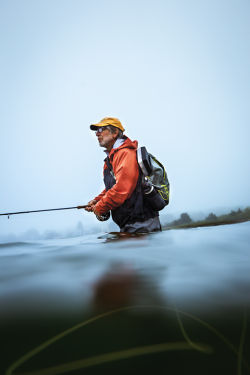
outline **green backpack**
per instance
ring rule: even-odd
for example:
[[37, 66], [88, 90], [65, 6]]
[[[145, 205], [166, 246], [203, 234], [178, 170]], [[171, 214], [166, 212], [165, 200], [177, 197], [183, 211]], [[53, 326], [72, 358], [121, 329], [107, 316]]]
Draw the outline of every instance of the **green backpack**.
[[150, 196], [150, 204], [152, 203], [153, 208], [158, 211], [162, 209], [169, 204], [169, 198], [170, 186], [166, 171], [163, 165], [151, 154], [147, 152], [146, 147], [142, 146], [137, 149], [137, 160], [145, 181], [146, 181], [147, 185], [151, 185], [151, 189], [145, 193], [145, 197], [147, 194], [149, 199]]

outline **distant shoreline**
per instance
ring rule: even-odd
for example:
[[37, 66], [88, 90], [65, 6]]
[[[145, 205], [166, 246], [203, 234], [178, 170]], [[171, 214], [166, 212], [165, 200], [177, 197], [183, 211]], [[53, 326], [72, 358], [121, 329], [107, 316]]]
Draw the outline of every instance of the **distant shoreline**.
[[204, 227], [215, 226], [231, 224], [243, 223], [244, 222], [250, 221], [250, 219], [240, 219], [238, 220], [219, 221], [213, 222], [195, 222], [190, 224], [186, 224], [174, 226], [163, 226], [163, 230], [178, 229], [184, 229], [193, 228]]
[[203, 220], [196, 221], [192, 221], [189, 215], [186, 213], [181, 214], [180, 219], [174, 221], [163, 226], [163, 230], [178, 229], [186, 229], [191, 228], [206, 227], [224, 225], [241, 223], [245, 222], [250, 221], [250, 207], [248, 207], [243, 210], [231, 211], [230, 213], [223, 215], [217, 217], [215, 214], [211, 213]]

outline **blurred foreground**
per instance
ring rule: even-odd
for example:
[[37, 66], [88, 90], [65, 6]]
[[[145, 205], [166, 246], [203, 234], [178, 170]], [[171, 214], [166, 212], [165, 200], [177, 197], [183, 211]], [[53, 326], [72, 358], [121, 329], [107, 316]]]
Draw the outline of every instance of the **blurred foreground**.
[[105, 372], [112, 374], [135, 374], [147, 372], [182, 374], [187, 371], [193, 374], [246, 374], [250, 372], [248, 357], [250, 346], [249, 326], [250, 318], [250, 254], [249, 249], [250, 223], [164, 232], [140, 236], [122, 236], [115, 234], [100, 234], [71, 239], [4, 244], [0, 245], [1, 286], [0, 290], [1, 374], [97, 374]]

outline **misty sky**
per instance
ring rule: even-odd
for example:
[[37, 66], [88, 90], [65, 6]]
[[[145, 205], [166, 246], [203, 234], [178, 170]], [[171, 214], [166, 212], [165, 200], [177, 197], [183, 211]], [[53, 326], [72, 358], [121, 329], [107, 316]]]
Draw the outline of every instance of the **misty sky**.
[[[249, 0], [113, 0], [0, 0], [0, 122], [1, 126], [0, 149], [1, 164], [0, 213], [72, 206], [86, 203], [103, 189], [102, 172], [104, 153], [98, 144], [94, 133], [89, 130], [89, 125], [107, 116], [119, 117], [132, 141], [136, 139], [160, 160], [166, 167], [171, 185], [171, 203], [164, 213], [208, 211], [218, 207], [250, 206], [249, 124], [250, 114], [250, 4]], [[90, 213], [75, 210], [56, 213], [18, 215], [8, 220], [4, 217], [0, 218], [0, 234], [31, 229], [65, 228], [81, 220], [84, 225], [95, 220]]]

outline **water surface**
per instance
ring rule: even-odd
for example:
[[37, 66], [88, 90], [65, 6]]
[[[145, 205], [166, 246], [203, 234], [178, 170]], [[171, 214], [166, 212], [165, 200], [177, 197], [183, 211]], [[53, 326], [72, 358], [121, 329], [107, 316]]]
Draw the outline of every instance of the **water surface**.
[[[250, 222], [240, 224], [182, 230], [170, 230], [148, 235], [130, 236], [102, 233], [69, 239], [8, 243], [1, 243], [0, 248], [0, 321], [5, 351], [4, 370], [13, 361], [49, 337], [91, 317], [118, 309], [122, 309], [98, 320], [87, 328], [84, 335], [79, 331], [66, 340], [56, 344], [52, 355], [49, 349], [21, 366], [22, 371], [29, 371], [57, 365], [62, 362], [63, 353], [68, 353], [68, 361], [136, 347], [177, 342], [190, 346], [189, 335], [211, 349], [214, 354], [197, 352], [197, 348], [173, 349], [171, 356], [158, 347], [159, 354], [135, 355], [130, 358], [92, 365], [85, 368], [84, 373], [97, 373], [104, 371], [124, 373], [136, 365], [141, 372], [151, 364], [154, 369], [167, 363], [175, 373], [181, 373], [186, 365], [194, 373], [217, 373], [218, 366], [224, 366], [226, 373], [249, 373], [248, 363], [242, 359], [249, 348], [249, 331], [247, 323], [249, 314], [250, 294]], [[219, 336], [230, 337], [231, 348]], [[79, 353], [79, 342], [85, 343], [84, 350]], [[220, 335], [216, 334], [199, 320], [218, 331]], [[182, 358], [181, 364], [176, 365], [176, 358]], [[70, 373], [83, 373], [81, 368]], [[182, 320], [189, 331], [187, 336]], [[100, 329], [104, 336], [100, 339]]]

